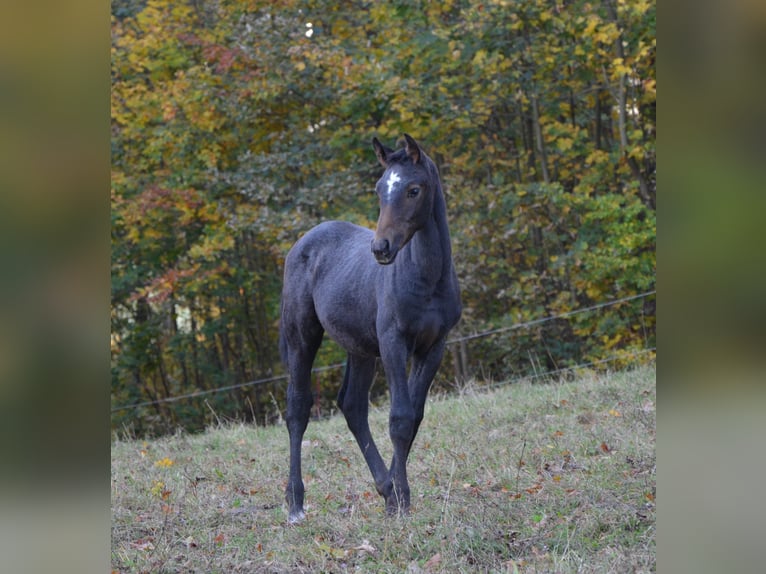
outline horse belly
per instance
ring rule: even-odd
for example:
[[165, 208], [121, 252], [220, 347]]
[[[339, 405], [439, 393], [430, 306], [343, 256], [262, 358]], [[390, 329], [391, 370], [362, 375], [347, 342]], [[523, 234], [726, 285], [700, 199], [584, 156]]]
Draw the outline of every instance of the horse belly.
[[318, 318], [329, 337], [350, 353], [368, 356], [379, 356], [379, 350], [375, 319], [376, 313], [376, 305], [373, 298], [365, 297], [367, 291], [364, 286], [359, 284], [348, 276], [344, 276], [343, 280], [333, 281], [332, 287], [327, 287], [315, 293], [315, 306]]
[[379, 356], [379, 346], [374, 321], [360, 316], [356, 313], [353, 306], [339, 306], [330, 314], [319, 313], [319, 319], [327, 334], [332, 339], [348, 352], [354, 354], [368, 356]]

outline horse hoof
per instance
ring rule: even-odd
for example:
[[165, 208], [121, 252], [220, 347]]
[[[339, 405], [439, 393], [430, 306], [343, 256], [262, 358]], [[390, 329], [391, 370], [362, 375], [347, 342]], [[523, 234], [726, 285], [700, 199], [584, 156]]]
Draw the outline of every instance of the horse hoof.
[[386, 512], [387, 516], [394, 518], [402, 518], [407, 516], [411, 513], [409, 507], [402, 507], [402, 508], [394, 506], [392, 507], [386, 506]]
[[410, 506], [408, 501], [398, 501], [394, 499], [387, 502], [386, 507], [386, 515], [393, 517], [403, 517], [409, 515], [410, 511]]
[[305, 518], [305, 513], [302, 509], [296, 512], [289, 512], [288, 523], [290, 525], [296, 525], [302, 522]]

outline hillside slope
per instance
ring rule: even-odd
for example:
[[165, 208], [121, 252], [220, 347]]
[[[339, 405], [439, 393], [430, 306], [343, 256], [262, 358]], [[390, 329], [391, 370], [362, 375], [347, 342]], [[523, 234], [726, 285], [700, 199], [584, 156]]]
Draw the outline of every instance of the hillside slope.
[[[112, 446], [112, 568], [119, 572], [343, 572], [414, 572], [653, 571], [655, 567], [655, 456], [656, 370], [653, 364], [620, 373], [586, 374], [574, 382], [522, 383], [486, 391], [465, 389], [457, 396], [431, 398], [410, 459], [409, 472], [413, 504], [412, 515], [404, 519], [387, 518], [363, 459], [341, 416], [311, 422], [305, 435], [303, 464], [308, 520], [296, 527], [287, 526], [283, 492], [287, 470], [287, 434], [284, 427], [221, 426], [199, 435], [182, 434], [154, 441], [115, 441]], [[371, 411], [371, 426], [384, 458], [391, 456], [387, 430], [387, 408]]]

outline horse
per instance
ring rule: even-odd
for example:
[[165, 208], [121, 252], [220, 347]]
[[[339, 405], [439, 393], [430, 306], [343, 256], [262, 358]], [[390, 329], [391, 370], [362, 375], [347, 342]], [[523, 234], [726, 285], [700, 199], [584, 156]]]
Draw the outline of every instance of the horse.
[[[410, 135], [404, 134], [404, 143], [397, 151], [382, 145], [375, 136], [371, 143], [384, 172], [375, 187], [379, 200], [379, 216], [375, 231], [343, 221], [326, 221], [311, 229], [295, 243], [286, 256], [281, 304], [280, 352], [288, 374], [286, 423], [289, 435], [290, 465], [285, 495], [289, 510], [290, 525], [304, 520], [304, 485], [301, 475], [301, 446], [313, 402], [310, 380], [312, 365], [325, 332], [347, 352], [346, 367], [337, 402], [372, 474], [377, 492], [384, 498], [387, 515], [404, 515], [410, 511], [410, 491], [406, 467], [410, 450], [423, 418], [427, 394], [444, 354], [447, 333], [458, 323], [462, 308], [459, 286], [452, 258], [445, 200], [437, 166]], [[390, 467], [386, 466], [371, 435], [368, 420], [369, 395], [378, 356], [383, 364], [390, 396], [389, 435], [394, 447]]]

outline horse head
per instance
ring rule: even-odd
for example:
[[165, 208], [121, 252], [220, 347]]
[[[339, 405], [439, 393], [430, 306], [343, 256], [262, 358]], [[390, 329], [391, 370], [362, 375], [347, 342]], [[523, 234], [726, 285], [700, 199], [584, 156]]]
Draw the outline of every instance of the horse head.
[[432, 213], [435, 189], [438, 184], [437, 168], [411, 136], [404, 134], [404, 148], [395, 151], [381, 144], [376, 137], [372, 141], [377, 158], [385, 170], [382, 176], [376, 185], [376, 192], [379, 198], [380, 211], [374, 237], [371, 244], [371, 249], [378, 263], [385, 265], [391, 264], [400, 250], [405, 246], [416, 232], [427, 224]]

